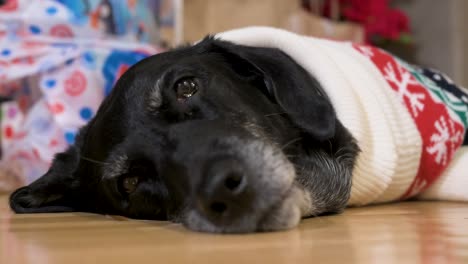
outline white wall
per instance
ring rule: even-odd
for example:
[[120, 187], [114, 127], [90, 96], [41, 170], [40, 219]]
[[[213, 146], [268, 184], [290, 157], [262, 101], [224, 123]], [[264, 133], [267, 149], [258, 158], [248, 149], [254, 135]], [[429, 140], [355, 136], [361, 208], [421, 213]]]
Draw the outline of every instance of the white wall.
[[450, 76], [458, 83], [468, 87], [468, 19], [466, 15], [468, 12], [468, 0], [400, 0], [395, 2], [398, 7], [406, 11], [411, 20], [412, 29], [417, 47], [416, 52], [416, 57], [417, 63], [426, 66], [436, 68], [446, 73]]

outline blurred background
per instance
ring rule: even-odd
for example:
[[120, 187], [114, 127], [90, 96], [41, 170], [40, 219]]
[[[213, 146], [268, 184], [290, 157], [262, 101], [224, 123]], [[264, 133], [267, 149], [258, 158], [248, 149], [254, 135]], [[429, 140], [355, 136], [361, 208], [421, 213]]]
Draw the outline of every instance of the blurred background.
[[464, 0], [225, 0], [0, 0], [0, 91], [1, 131], [0, 190], [8, 190], [35, 180], [46, 171], [55, 153], [62, 151], [73, 142], [80, 127], [86, 124], [95, 114], [101, 102], [110, 91], [118, 79], [129, 67], [143, 58], [181, 44], [192, 43], [207, 35], [235, 28], [256, 25], [272, 26], [287, 29], [301, 34], [338, 40], [365, 43], [383, 48], [409, 62], [441, 70], [462, 86], [468, 86], [468, 34], [467, 19], [468, 1]]
[[196, 40], [209, 33], [214, 33], [238, 27], [253, 25], [264, 25], [280, 27], [308, 35], [338, 39], [365, 42], [384, 48], [400, 56], [407, 61], [439, 69], [453, 78], [456, 82], [468, 86], [467, 64], [468, 56], [468, 18], [465, 14], [468, 10], [468, 1], [462, 0], [312, 0], [296, 1], [292, 0], [184, 0], [183, 5], [183, 40], [191, 42]]

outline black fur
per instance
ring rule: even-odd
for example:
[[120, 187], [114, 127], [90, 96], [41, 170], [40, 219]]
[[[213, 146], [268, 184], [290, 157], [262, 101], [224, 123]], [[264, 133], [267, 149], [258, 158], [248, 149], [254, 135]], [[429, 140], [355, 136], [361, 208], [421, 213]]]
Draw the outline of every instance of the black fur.
[[[209, 38], [196, 45], [182, 48], [150, 57], [130, 68], [118, 82], [110, 95], [102, 104], [96, 116], [79, 133], [76, 144], [63, 153], [57, 155], [50, 170], [38, 180], [14, 192], [10, 199], [11, 208], [18, 213], [85, 211], [107, 214], [118, 214], [134, 218], [165, 219], [184, 222], [188, 211], [195, 207], [198, 193], [206, 180], [207, 170], [211, 163], [228, 155], [230, 159], [241, 159], [244, 147], [231, 143], [236, 141], [264, 145], [281, 152], [295, 168], [296, 176], [294, 185], [310, 194], [313, 211], [303, 216], [342, 211], [350, 195], [352, 170], [359, 149], [350, 133], [341, 125], [327, 96], [316, 80], [284, 53], [276, 49], [247, 47]], [[188, 226], [196, 230], [228, 232], [248, 232], [262, 229], [256, 221], [263, 221], [283, 197], [275, 193], [283, 187], [256, 179], [250, 179], [246, 195], [239, 206], [253, 209], [248, 213], [260, 215], [237, 216], [243, 221], [225, 220], [212, 224], [220, 229]], [[196, 94], [182, 103], [175, 98], [174, 86], [178, 79], [187, 77], [196, 78], [199, 88]], [[122, 176], [138, 175], [141, 181], [136, 191], [128, 195], [121, 190]], [[246, 167], [244, 172], [251, 178], [259, 173]], [[263, 155], [261, 151], [246, 160], [256, 160], [255, 156]], [[155, 93], [160, 88], [160, 98]], [[154, 106], [160, 100], [162, 104]]]

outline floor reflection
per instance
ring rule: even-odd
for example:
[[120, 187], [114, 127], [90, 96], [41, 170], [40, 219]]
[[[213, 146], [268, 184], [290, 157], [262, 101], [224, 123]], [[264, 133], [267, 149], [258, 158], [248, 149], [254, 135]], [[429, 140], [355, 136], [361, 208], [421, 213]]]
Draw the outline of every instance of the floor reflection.
[[121, 263], [126, 262], [151, 263], [162, 262], [244, 263], [306, 263], [315, 262], [366, 263], [439, 263], [443, 262], [454, 263], [468, 259], [468, 206], [464, 204], [450, 203], [428, 203], [406, 203], [351, 209], [341, 215], [322, 217], [304, 220], [298, 228], [284, 232], [224, 236], [191, 232], [178, 225], [165, 222], [135, 221], [89, 214], [12, 215], [5, 206], [0, 208], [0, 263], [79, 263], [88, 262]]

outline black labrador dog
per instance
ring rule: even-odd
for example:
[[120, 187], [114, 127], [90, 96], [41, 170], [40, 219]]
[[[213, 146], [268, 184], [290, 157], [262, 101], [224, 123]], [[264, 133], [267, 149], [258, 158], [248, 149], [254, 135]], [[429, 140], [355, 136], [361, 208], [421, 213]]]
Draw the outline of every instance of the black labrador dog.
[[90, 123], [81, 129], [75, 144], [66, 151], [57, 155], [50, 170], [38, 180], [15, 191], [10, 198], [11, 208], [18, 213], [84, 211], [105, 214], [116, 214], [138, 219], [159, 219], [180, 222], [192, 230], [211, 232], [233, 233], [278, 230], [294, 227], [302, 217], [339, 212], [344, 209], [350, 196], [352, 172], [359, 149], [351, 134], [337, 119], [331, 103], [317, 81], [287, 55], [278, 49], [247, 47], [208, 37], [196, 45], [181, 48], [147, 58], [129, 69], [117, 83]]

